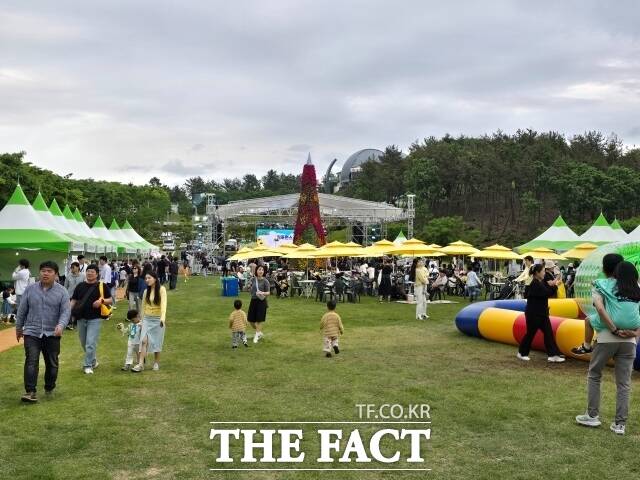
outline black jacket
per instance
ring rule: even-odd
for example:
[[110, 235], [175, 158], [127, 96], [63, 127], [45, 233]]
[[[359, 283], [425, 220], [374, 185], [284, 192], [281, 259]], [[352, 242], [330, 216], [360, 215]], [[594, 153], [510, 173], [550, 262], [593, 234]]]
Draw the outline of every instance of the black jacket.
[[557, 287], [554, 288], [547, 285], [547, 280], [540, 281], [534, 278], [528, 288], [528, 293], [527, 302], [525, 310], [525, 315], [532, 317], [543, 318], [548, 317], [549, 313], [548, 299], [555, 294]]

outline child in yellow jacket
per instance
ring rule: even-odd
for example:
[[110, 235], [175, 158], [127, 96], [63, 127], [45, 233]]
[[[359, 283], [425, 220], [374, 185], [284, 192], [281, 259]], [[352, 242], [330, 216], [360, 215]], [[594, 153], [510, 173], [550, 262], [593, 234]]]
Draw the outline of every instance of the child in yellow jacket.
[[324, 338], [324, 345], [323, 350], [328, 358], [332, 357], [331, 348], [337, 354], [339, 354], [339, 348], [338, 341], [339, 335], [343, 334], [344, 330], [341, 318], [335, 311], [336, 305], [336, 301], [330, 300], [327, 304], [328, 311], [323, 316], [320, 323], [320, 330], [322, 331]]
[[232, 331], [232, 348], [237, 348], [240, 341], [244, 344], [245, 347], [248, 347], [246, 332], [247, 325], [248, 325], [246, 313], [242, 309], [242, 302], [239, 300], [234, 300], [234, 310], [229, 317], [229, 327]]

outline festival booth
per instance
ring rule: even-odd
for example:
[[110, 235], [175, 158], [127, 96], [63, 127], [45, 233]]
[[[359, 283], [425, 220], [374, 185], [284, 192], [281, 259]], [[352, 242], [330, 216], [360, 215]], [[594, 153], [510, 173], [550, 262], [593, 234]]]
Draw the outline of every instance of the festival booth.
[[143, 254], [155, 253], [159, 252], [159, 248], [146, 240], [136, 232], [126, 219], [121, 228], [121, 231], [128, 242], [138, 246]]
[[100, 215], [98, 217], [91, 228], [95, 235], [111, 244], [116, 254], [124, 251], [124, 247], [119, 240], [115, 238], [112, 234], [106, 227]]
[[0, 280], [11, 280], [11, 275], [19, 259], [28, 258], [33, 266], [31, 270], [33, 274], [39, 263], [46, 260], [52, 260], [59, 264], [59, 268], [63, 268], [69, 251], [72, 246], [73, 241], [66, 236], [57, 232], [37, 214], [27, 199], [21, 187], [18, 185], [6, 205], [0, 212]]
[[609, 243], [616, 242], [620, 236], [618, 232], [617, 234], [611, 227], [602, 213], [600, 214], [592, 226], [579, 237], [581, 242], [589, 242], [600, 246]]
[[611, 227], [615, 235], [615, 241], [618, 242], [622, 242], [627, 241], [629, 240], [629, 236], [624, 230], [618, 220], [615, 218], [611, 225]]
[[547, 230], [537, 237], [530, 241], [516, 248], [519, 253], [524, 253], [539, 247], [547, 248], [560, 251], [568, 250], [585, 241], [591, 240], [582, 240], [565, 222], [560, 214], [552, 225]]
[[109, 228], [109, 231], [113, 237], [117, 240], [119, 244], [119, 248], [118, 250], [119, 256], [125, 256], [128, 258], [137, 254], [139, 247], [129, 242], [114, 218]]

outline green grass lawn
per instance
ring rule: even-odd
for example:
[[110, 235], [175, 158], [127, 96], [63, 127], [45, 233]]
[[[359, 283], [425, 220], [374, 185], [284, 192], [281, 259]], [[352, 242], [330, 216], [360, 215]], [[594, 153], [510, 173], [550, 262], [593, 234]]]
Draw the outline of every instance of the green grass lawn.
[[[365, 478], [511, 479], [540, 478], [635, 478], [640, 471], [640, 396], [633, 397], [627, 436], [617, 437], [607, 429], [614, 412], [615, 391], [611, 371], [606, 372], [603, 401], [604, 426], [596, 430], [575, 427], [573, 417], [584, 410], [587, 363], [570, 361], [563, 365], [548, 365], [544, 355], [535, 351], [528, 365], [515, 360], [516, 348], [467, 337], [458, 332], [452, 320], [462, 304], [429, 306], [429, 321], [414, 321], [414, 306], [399, 304], [380, 304], [374, 299], [364, 297], [361, 304], [340, 304], [338, 308], [345, 325], [340, 354], [329, 360], [323, 356], [318, 325], [325, 306], [310, 299], [271, 299], [263, 344], [231, 350], [227, 319], [233, 300], [221, 297], [217, 279], [194, 278], [170, 294], [167, 333], [160, 372], [121, 373], [127, 343], [114, 326], [125, 317], [126, 307], [122, 303], [113, 319], [104, 323], [98, 354], [101, 365], [91, 377], [81, 373], [81, 351], [75, 332], [66, 332], [62, 343], [61, 366], [56, 395], [35, 405], [21, 405], [23, 350], [19, 347], [0, 354], [0, 438], [2, 442], [0, 478], [5, 479], [269, 478], [309, 479], [314, 478], [356, 479]], [[432, 472], [274, 472], [264, 473], [210, 472], [216, 457], [209, 435], [210, 421], [358, 421], [356, 403], [430, 404], [433, 436], [426, 450], [426, 465]], [[314, 460], [315, 439], [306, 433], [302, 448], [308, 452], [304, 468], [318, 467]], [[248, 307], [248, 295], [243, 293], [242, 299]], [[41, 391], [43, 366], [38, 383]], [[372, 426], [360, 429], [371, 433]]]

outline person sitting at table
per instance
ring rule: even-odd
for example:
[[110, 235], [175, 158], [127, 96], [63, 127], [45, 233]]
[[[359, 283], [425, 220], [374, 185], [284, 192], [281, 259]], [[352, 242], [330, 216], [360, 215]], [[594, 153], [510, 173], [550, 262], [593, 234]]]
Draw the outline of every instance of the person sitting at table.
[[279, 270], [277, 274], [276, 273], [275, 286], [278, 299], [279, 298], [285, 297], [288, 295], [289, 285], [287, 271]]
[[437, 277], [434, 281], [430, 293], [430, 299], [432, 302], [436, 295], [441, 299], [448, 282], [448, 279], [444, 270], [445, 269], [440, 269]]

